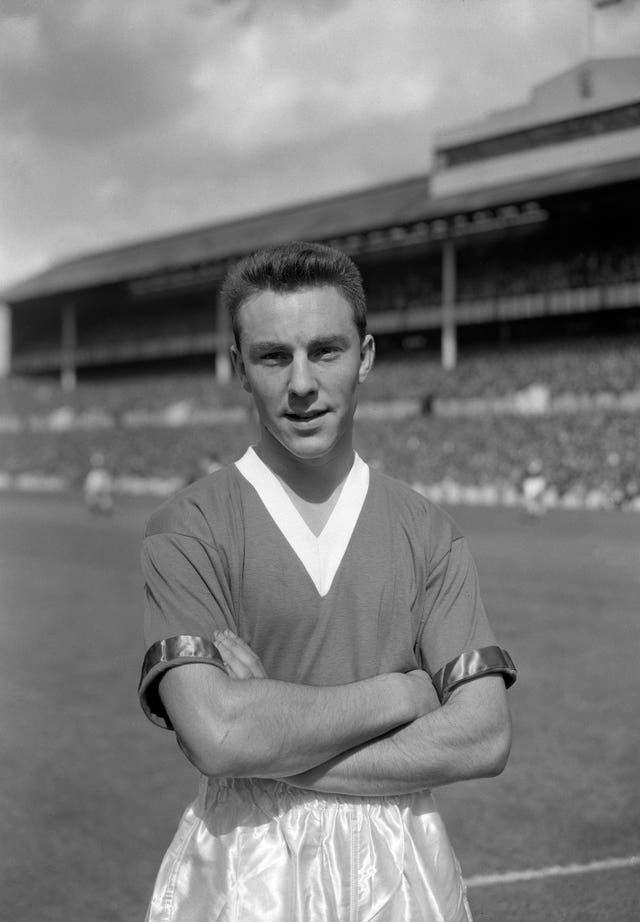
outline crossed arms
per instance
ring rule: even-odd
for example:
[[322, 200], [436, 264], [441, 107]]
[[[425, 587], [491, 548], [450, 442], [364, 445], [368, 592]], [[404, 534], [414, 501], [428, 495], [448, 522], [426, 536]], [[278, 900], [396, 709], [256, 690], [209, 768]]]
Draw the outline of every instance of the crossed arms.
[[379, 796], [407, 793], [471, 778], [498, 775], [506, 764], [511, 742], [511, 725], [502, 676], [489, 675], [461, 685], [441, 707], [428, 675], [420, 670], [405, 674], [391, 673], [340, 686], [315, 687], [269, 680], [258, 657], [236, 636], [225, 631], [214, 638], [225, 664], [225, 670], [203, 663], [186, 664], [164, 673], [158, 690], [184, 753], [203, 774], [218, 777], [258, 777], [282, 779], [291, 785], [328, 793]]

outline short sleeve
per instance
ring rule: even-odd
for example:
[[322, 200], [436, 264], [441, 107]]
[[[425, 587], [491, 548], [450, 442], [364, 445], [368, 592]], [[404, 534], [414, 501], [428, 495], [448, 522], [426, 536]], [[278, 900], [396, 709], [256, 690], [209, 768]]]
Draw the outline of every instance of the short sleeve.
[[222, 663], [214, 643], [215, 632], [227, 628], [237, 632], [228, 578], [223, 560], [215, 547], [197, 538], [175, 533], [160, 533], [145, 537], [141, 557], [144, 580], [144, 631], [146, 651], [139, 688], [141, 704], [149, 719], [161, 726], [171, 728], [157, 691], [158, 679], [168, 669], [189, 662], [205, 662], [221, 667]]
[[419, 641], [419, 651], [423, 665], [431, 676], [441, 701], [445, 701], [453, 689], [464, 682], [482, 675], [494, 673], [503, 675], [508, 686], [515, 681], [515, 668], [509, 655], [498, 646], [488, 620], [480, 594], [477, 570], [465, 538], [457, 534], [439, 559], [431, 566], [427, 581], [425, 604]]

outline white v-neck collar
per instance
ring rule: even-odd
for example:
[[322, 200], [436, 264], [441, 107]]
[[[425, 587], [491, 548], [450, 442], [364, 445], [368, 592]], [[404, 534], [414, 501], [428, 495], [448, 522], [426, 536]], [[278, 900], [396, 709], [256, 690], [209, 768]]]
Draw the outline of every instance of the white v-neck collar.
[[255, 489], [271, 517], [305, 568], [322, 598], [328, 593], [348, 545], [365, 501], [369, 484], [369, 466], [354, 452], [354, 462], [344, 484], [336, 504], [320, 535], [315, 536], [298, 511], [278, 478], [251, 447], [235, 464], [238, 470]]

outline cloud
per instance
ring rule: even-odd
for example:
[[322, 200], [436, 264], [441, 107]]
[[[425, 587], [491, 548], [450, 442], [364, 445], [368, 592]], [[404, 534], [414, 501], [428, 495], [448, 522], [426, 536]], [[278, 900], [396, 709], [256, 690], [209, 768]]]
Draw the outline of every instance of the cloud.
[[623, 0], [623, 2], [600, 9], [594, 13], [592, 22], [594, 51], [601, 56], [626, 54], [637, 55], [640, 47], [640, 0]]
[[269, 208], [427, 170], [433, 132], [524, 101], [533, 84], [578, 61], [584, 50], [584, 0], [392, 0], [173, 0], [169, 5], [150, 0], [59, 0], [49, 3], [4, 0], [0, 14], [0, 116], [4, 128], [0, 155], [0, 284], [33, 269], [36, 263], [70, 253]]
[[177, 28], [181, 21], [159, 23], [149, 4], [140, 1], [104, 3], [91, 0], [59, 0], [54, 4], [42, 4], [28, 17], [6, 19], [0, 26], [0, 45], [10, 45], [17, 34], [22, 40], [16, 44], [21, 53], [0, 58], [0, 111], [7, 124], [30, 134], [40, 141], [71, 148], [77, 146], [91, 147], [161, 121], [187, 104], [192, 92], [186, 71], [189, 54], [188, 32]]

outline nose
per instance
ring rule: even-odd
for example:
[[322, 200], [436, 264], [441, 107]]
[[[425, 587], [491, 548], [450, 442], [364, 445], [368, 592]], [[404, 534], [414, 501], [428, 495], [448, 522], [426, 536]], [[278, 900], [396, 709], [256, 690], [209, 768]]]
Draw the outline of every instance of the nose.
[[313, 373], [313, 369], [306, 354], [294, 357], [290, 367], [289, 390], [290, 396], [300, 398], [307, 398], [316, 392], [317, 387]]

